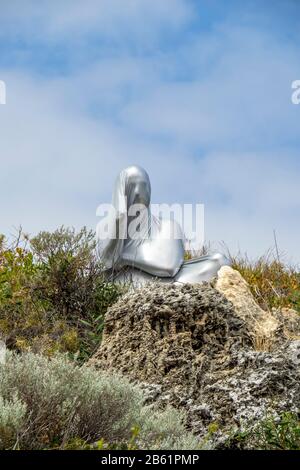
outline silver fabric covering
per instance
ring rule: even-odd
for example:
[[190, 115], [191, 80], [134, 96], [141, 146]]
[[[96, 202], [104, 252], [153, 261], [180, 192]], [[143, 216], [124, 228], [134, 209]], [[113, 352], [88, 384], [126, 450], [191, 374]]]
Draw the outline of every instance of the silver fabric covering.
[[[184, 261], [184, 235], [179, 225], [173, 220], [158, 219], [151, 214], [150, 204], [151, 198], [151, 187], [149, 177], [146, 171], [138, 166], [131, 166], [121, 171], [116, 181], [112, 201], [115, 212], [109, 221], [109, 232], [110, 236], [102, 252], [102, 261], [106, 268], [112, 271], [119, 281], [131, 280], [135, 285], [142, 284], [157, 279], [164, 282], [189, 283], [195, 283], [209, 280], [216, 275], [221, 266], [230, 263], [222, 254], [216, 253], [188, 261]], [[137, 204], [141, 205], [138, 220], [139, 235], [137, 239], [128, 232], [136, 219], [136, 214], [132, 215], [130, 208]]]

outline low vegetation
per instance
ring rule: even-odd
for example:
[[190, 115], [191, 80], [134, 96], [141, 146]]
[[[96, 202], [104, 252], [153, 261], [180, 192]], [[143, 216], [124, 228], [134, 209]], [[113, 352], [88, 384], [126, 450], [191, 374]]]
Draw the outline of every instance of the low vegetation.
[[30, 353], [7, 353], [6, 361], [0, 365], [0, 449], [106, 448], [175, 449], [196, 449], [198, 444], [196, 439], [184, 429], [184, 415], [170, 408], [160, 412], [143, 406], [142, 394], [138, 388], [130, 384], [126, 379], [97, 371], [90, 367], [76, 365], [74, 361], [70, 362], [65, 356], [57, 355], [49, 359], [41, 355]]
[[247, 449], [270, 450], [300, 450], [300, 420], [296, 413], [286, 412], [277, 417], [273, 416], [267, 417], [255, 425], [252, 429], [237, 433], [235, 433], [228, 438], [224, 445], [225, 449]]
[[[94, 234], [84, 228], [79, 231], [62, 227], [53, 233], [42, 232], [32, 239], [20, 232], [14, 243], [10, 244], [0, 234], [0, 340], [4, 341], [9, 351], [6, 362], [0, 365], [0, 449], [100, 449], [104, 448], [141, 449], [197, 449], [200, 443], [184, 428], [184, 416], [171, 408], [163, 412], [155, 411], [143, 406], [141, 392], [124, 379], [98, 372], [83, 365], [100, 345], [106, 310], [124, 293], [124, 288], [107, 281], [98, 255]], [[288, 266], [277, 256], [268, 255], [252, 262], [245, 256], [231, 256], [232, 266], [239, 271], [247, 281], [254, 296], [263, 309], [292, 308], [300, 313], [300, 270]], [[233, 436], [227, 443], [230, 448], [294, 449], [300, 448], [299, 438], [300, 432], [298, 416], [287, 413], [276, 419], [271, 417], [258, 424], [254, 430]], [[193, 254], [187, 253], [185, 258], [190, 258]]]
[[53, 233], [43, 232], [31, 239], [21, 234], [13, 245], [8, 247], [2, 236], [0, 246], [0, 338], [5, 341], [8, 348], [18, 351], [32, 351], [50, 356], [57, 352], [79, 353], [79, 358], [83, 360], [88, 358], [98, 346], [101, 340], [104, 317], [107, 308], [118, 298], [122, 291], [120, 287], [106, 281], [96, 249], [94, 234], [84, 228], [77, 233], [72, 229], [66, 229], [62, 227]]
[[[268, 251], [268, 252], [257, 259], [252, 260], [245, 254], [240, 253], [234, 256], [225, 245], [224, 250], [233, 268], [239, 271], [249, 285], [252, 293], [259, 305], [265, 310], [285, 308], [290, 308], [295, 310], [300, 313], [300, 268], [284, 262], [284, 256], [279, 253], [277, 246], [275, 242], [275, 248]], [[212, 251], [209, 245], [199, 250], [187, 250], [185, 258], [190, 259], [204, 255]]]
[[290, 308], [294, 309], [300, 313], [300, 272], [296, 268], [286, 265], [278, 256], [274, 257], [270, 253], [254, 261], [250, 261], [246, 256], [232, 256], [231, 259], [233, 268], [238, 270], [247, 281], [253, 294], [257, 301], [263, 309], [282, 308]]

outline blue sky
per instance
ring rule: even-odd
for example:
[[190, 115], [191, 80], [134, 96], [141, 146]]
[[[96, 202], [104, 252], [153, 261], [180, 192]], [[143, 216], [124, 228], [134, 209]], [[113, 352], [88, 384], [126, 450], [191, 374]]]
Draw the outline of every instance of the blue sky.
[[97, 221], [95, 213], [99, 203], [110, 201], [113, 182], [118, 171], [129, 164], [137, 163], [147, 168], [152, 182], [153, 202], [205, 203], [205, 236], [216, 248], [222, 240], [234, 251], [247, 251], [250, 256], [258, 256], [273, 245], [273, 232], [275, 228], [280, 249], [294, 262], [300, 262], [299, 235], [300, 192], [299, 187], [300, 106], [291, 103], [291, 82], [300, 78], [300, 3], [296, 0], [101, 0], [9, 0], [0, 5], [0, 79], [6, 81], [8, 104], [0, 106], [0, 232], [11, 234], [20, 223], [29, 234], [45, 228], [51, 230], [62, 224], [78, 227], [85, 225], [95, 228]]

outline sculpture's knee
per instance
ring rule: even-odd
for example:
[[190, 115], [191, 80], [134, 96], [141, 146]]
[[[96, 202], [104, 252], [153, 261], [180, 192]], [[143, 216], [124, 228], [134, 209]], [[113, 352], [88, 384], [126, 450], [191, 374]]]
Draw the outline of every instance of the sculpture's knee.
[[219, 263], [220, 267], [225, 266], [230, 266], [231, 263], [230, 262], [226, 256], [220, 253], [214, 253], [211, 257], [211, 258]]

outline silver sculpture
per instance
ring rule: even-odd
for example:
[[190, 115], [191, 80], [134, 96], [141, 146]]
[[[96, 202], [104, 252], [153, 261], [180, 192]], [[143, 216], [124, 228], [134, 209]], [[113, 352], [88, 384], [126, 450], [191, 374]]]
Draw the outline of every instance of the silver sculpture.
[[[112, 272], [115, 279], [122, 282], [129, 279], [136, 285], [142, 285], [152, 280], [156, 279], [162, 282], [189, 283], [196, 283], [209, 280], [215, 277], [221, 266], [230, 264], [225, 256], [219, 253], [204, 256], [184, 262], [184, 235], [179, 225], [173, 220], [158, 219], [152, 215], [150, 207], [151, 189], [149, 177], [146, 171], [138, 166], [131, 166], [121, 171], [116, 181], [112, 203], [115, 210], [109, 222], [109, 230], [111, 234], [102, 252], [102, 261], [106, 268]], [[139, 234], [138, 238], [128, 234], [128, 228], [136, 215], [130, 214], [130, 208], [137, 204], [140, 205], [138, 230]], [[166, 234], [173, 234], [167, 237]]]

